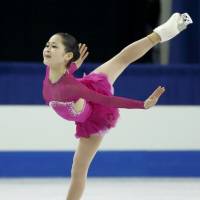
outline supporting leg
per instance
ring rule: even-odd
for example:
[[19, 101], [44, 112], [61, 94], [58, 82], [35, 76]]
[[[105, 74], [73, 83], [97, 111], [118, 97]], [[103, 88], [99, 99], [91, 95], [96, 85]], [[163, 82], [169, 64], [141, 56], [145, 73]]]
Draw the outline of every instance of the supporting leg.
[[89, 138], [80, 138], [79, 144], [74, 156], [72, 168], [71, 173], [71, 182], [67, 198], [67, 200], [80, 200], [82, 195], [84, 191], [85, 186], [87, 177], [88, 169], [92, 160], [94, 157], [101, 142], [103, 138], [103, 136], [92, 136]]

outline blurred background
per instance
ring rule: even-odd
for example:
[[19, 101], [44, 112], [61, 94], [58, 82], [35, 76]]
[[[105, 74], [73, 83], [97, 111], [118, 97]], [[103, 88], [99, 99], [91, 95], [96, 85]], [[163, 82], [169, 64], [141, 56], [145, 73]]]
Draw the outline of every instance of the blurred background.
[[[87, 0], [83, 1], [44, 0], [42, 1], [5, 1], [1, 8], [0, 16], [1, 22], [0, 77], [0, 195], [7, 199], [26, 199], [29, 192], [35, 193], [30, 199], [64, 199], [68, 184], [64, 178], [69, 177], [73, 154], [78, 141], [74, 136], [75, 129], [74, 124], [63, 120], [45, 105], [42, 96], [42, 83], [45, 73], [45, 67], [42, 62], [42, 51], [50, 36], [58, 32], [66, 32], [75, 36], [79, 42], [87, 44], [90, 53], [88, 58], [75, 75], [80, 78], [85, 72], [87, 74], [95, 68], [112, 57], [127, 45], [151, 33], [154, 28], [167, 20], [173, 12], [189, 12], [194, 22], [188, 29], [169, 42], [158, 45], [141, 58], [127, 68], [115, 84], [115, 95], [144, 100], [158, 84], [165, 86], [166, 92], [155, 107], [149, 111], [120, 109], [121, 117], [117, 127], [108, 133], [93, 162], [89, 173], [90, 186], [86, 193], [85, 199], [105, 199], [110, 195], [110, 199], [122, 199], [123, 194], [128, 194], [127, 199], [131, 199], [135, 194], [138, 199], [156, 199], [165, 196], [169, 199], [185, 198], [198, 199], [200, 186], [200, 128], [199, 124], [200, 114], [200, 19], [200, 0], [146, 0], [134, 1], [128, 0], [118, 1], [114, 0], [100, 1]], [[109, 191], [110, 185], [122, 190], [114, 197]], [[106, 192], [104, 197], [99, 189], [103, 181]], [[170, 186], [177, 187], [176, 193], [171, 193]], [[26, 188], [27, 193], [22, 192], [19, 188]], [[142, 187], [149, 191], [144, 194]], [[157, 194], [158, 187], [161, 192]], [[33, 180], [29, 177], [38, 178]]]

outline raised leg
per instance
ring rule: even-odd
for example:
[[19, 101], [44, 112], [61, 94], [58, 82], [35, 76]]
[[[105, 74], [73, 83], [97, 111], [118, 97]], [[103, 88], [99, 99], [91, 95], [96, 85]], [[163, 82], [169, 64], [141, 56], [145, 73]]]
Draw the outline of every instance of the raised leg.
[[160, 38], [158, 34], [157, 33], [153, 33], [147, 37], [146, 37], [135, 42], [131, 44], [125, 48], [119, 53], [111, 59], [94, 70], [93, 72], [98, 73], [102, 73], [106, 74], [111, 84], [113, 84], [115, 81], [119, 76], [128, 66], [130, 64], [138, 59], [148, 52], [149, 50], [159, 42], [160, 42]]
[[85, 186], [87, 177], [88, 169], [92, 160], [94, 157], [101, 142], [103, 138], [103, 136], [98, 136], [94, 135], [87, 139], [88, 138], [80, 138], [78, 147], [75, 153], [71, 172], [71, 181], [69, 190], [67, 198], [67, 200], [80, 200], [82, 195], [84, 191]]
[[118, 77], [124, 70], [128, 65], [141, 57], [147, 52], [154, 46], [160, 42], [164, 42], [169, 40], [173, 38], [177, 35], [182, 31], [187, 28], [187, 26], [193, 22], [188, 13], [181, 14], [179, 13], [174, 13], [169, 19], [167, 22], [154, 29], [154, 32], [146, 37], [131, 44], [125, 48], [118, 54], [107, 62], [96, 69], [92, 72], [100, 73], [98, 72], [105, 73], [108, 77], [109, 81], [113, 84], [114, 82]]

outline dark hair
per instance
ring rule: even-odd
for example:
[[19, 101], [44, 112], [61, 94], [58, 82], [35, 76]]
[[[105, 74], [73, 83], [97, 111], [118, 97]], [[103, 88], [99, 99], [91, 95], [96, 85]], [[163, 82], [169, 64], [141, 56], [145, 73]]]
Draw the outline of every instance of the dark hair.
[[68, 65], [72, 62], [76, 61], [80, 56], [78, 43], [76, 39], [71, 35], [67, 33], [64, 33], [60, 32], [55, 34], [61, 36], [63, 44], [65, 47], [65, 51], [67, 52], [71, 52], [73, 53], [73, 57], [68, 64]]

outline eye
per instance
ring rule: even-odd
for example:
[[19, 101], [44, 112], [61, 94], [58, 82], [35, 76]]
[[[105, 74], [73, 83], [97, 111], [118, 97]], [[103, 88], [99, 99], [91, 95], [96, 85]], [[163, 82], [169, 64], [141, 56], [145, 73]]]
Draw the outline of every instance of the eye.
[[54, 45], [51, 47], [56, 48], [58, 47]]
[[46, 43], [45, 47], [49, 47], [48, 43], [47, 45]]

